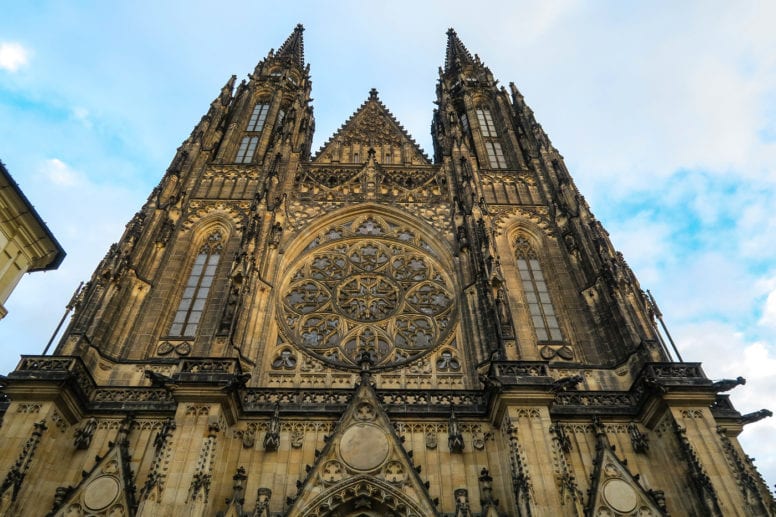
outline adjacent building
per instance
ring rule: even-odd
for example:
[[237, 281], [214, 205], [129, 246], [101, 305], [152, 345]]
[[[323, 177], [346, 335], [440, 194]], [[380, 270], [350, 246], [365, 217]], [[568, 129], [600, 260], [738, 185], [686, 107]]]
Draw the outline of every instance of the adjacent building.
[[0, 319], [6, 316], [7, 311], [4, 305], [13, 290], [23, 275], [28, 272], [52, 270], [57, 268], [65, 257], [65, 252], [41, 218], [33, 206], [10, 175], [4, 164], [0, 161]]

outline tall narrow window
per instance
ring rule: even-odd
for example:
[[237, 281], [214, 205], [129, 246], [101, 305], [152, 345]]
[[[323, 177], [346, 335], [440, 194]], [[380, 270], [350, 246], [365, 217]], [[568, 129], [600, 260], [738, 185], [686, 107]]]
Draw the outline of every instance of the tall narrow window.
[[522, 284], [532, 321], [539, 342], [553, 341], [557, 342], [563, 339], [557, 319], [549, 294], [546, 283], [536, 253], [527, 240], [521, 237], [517, 239], [516, 244], [517, 265]]
[[223, 239], [221, 233], [217, 231], [210, 235], [199, 251], [184, 289], [183, 294], [170, 329], [170, 336], [194, 336], [203, 313], [208, 294], [213, 282], [223, 245]]
[[260, 103], [255, 105], [248, 123], [246, 130], [249, 131], [253, 131], [257, 132], [262, 130], [264, 126], [269, 109], [269, 104], [264, 103]]
[[486, 142], [485, 144], [491, 168], [495, 168], [502, 169], [507, 168], [507, 165], [500, 142]]
[[358, 152], [354, 152], [353, 155], [353, 163], [360, 163], [360, 159], [359, 154]]
[[460, 118], [462, 127], [465, 133], [468, 134], [470, 130], [469, 126], [468, 117], [466, 113], [463, 113]]
[[241, 142], [236, 155], [235, 160], [236, 163], [251, 163], [258, 143], [259, 137], [244, 137]]
[[494, 122], [491, 113], [489, 109], [483, 109], [481, 108], [476, 110], [477, 117], [482, 135], [486, 137], [496, 137], [498, 136]]

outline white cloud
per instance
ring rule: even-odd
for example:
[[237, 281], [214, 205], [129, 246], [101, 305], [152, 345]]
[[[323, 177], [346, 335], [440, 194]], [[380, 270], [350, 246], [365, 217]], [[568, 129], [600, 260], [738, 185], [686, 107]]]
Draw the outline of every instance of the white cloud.
[[89, 117], [90, 114], [88, 109], [83, 107], [77, 106], [72, 109], [72, 116], [77, 120], [83, 124], [87, 128], [92, 128], [92, 123]]
[[30, 55], [29, 51], [19, 43], [15, 42], [0, 42], [0, 69], [4, 69], [11, 72], [15, 72], [28, 63]]
[[[510, 70], [532, 69], [554, 78], [560, 84], [542, 85], [526, 95], [530, 105], [534, 100], [545, 104], [536, 111], [563, 153], [580, 166], [575, 171], [606, 185], [606, 190], [625, 195], [636, 189], [649, 188], [683, 170], [702, 168], [714, 174], [774, 182], [776, 175], [770, 164], [776, 163], [776, 145], [762, 138], [776, 86], [776, 73], [762, 49], [774, 47], [776, 37], [760, 29], [769, 14], [726, 4], [717, 5], [713, 19], [696, 4], [687, 3], [669, 18], [660, 10], [635, 7], [631, 16], [613, 15], [593, 6], [584, 13], [591, 23], [586, 24], [573, 17], [563, 29], [547, 35], [536, 46], [536, 56], [516, 55], [508, 66]], [[747, 28], [750, 22], [759, 29], [750, 32]], [[526, 58], [535, 60], [532, 67], [525, 65]], [[552, 69], [552, 74], [544, 71], [553, 65], [563, 70]], [[555, 58], [551, 65], [546, 58]]]
[[[364, 99], [370, 86], [377, 87], [388, 106], [430, 153], [428, 127], [436, 68], [444, 59], [445, 29], [452, 23], [471, 52], [478, 53], [504, 85], [514, 79], [567, 162], [573, 176], [597, 213], [607, 212], [605, 224], [645, 288], [652, 289], [687, 360], [701, 360], [711, 378], [746, 376], [750, 382], [732, 393], [742, 413], [770, 405], [764, 397], [776, 389], [763, 374], [775, 370], [776, 284], [766, 282], [775, 275], [776, 146], [771, 135], [776, 127], [776, 36], [771, 22], [776, 16], [776, 2], [686, 2], [662, 8], [649, 3], [553, 1], [532, 6], [486, 0], [468, 18], [444, 20], [438, 7], [418, 3], [415, 17], [400, 16], [406, 9], [385, 3], [377, 13], [342, 2], [335, 8], [309, 3], [306, 57], [312, 65], [317, 129], [314, 151]], [[220, 58], [203, 68], [201, 45], [174, 30], [176, 11], [160, 6], [154, 16], [106, 5], [79, 11], [74, 24], [64, 23], [57, 9], [35, 9], [17, 22], [49, 62], [38, 68], [42, 78], [24, 91], [53, 104], [19, 116], [0, 116], [0, 129], [17, 136], [6, 160], [20, 164], [29, 156], [29, 168], [17, 165], [15, 170], [35, 172], [47, 156], [41, 181], [22, 185], [41, 210], [51, 206], [49, 220], [69, 254], [60, 271], [27, 276], [10, 300], [15, 306], [0, 328], [0, 340], [42, 348], [59, 315], [51, 307], [62, 307], [80, 278], [85, 279], [163, 171], [177, 146], [231, 73], [246, 74], [270, 46], [278, 47], [298, 19], [284, 8], [265, 13], [269, 30], [257, 45], [233, 45], [233, 38], [212, 38], [207, 51]], [[763, 449], [776, 433], [776, 417], [747, 427], [742, 437], [747, 453], [758, 457], [771, 486], [776, 480], [776, 454]], [[212, 14], [205, 5], [191, 8], [186, 33], [206, 30]], [[152, 178], [145, 187], [124, 188], [116, 185], [117, 171], [143, 173]], [[228, 21], [222, 34], [245, 34], [258, 11]], [[115, 36], [133, 24], [144, 27], [144, 40], [130, 43]], [[61, 125], [39, 124], [46, 116], [63, 115]], [[95, 114], [100, 131], [84, 132]], [[456, 0], [445, 11], [454, 14], [461, 2]], [[19, 351], [8, 351], [8, 369]], [[83, 37], [68, 38], [76, 26]], [[61, 302], [50, 302], [56, 289]], [[52, 322], [40, 322], [50, 312]]]
[[766, 298], [763, 309], [761, 318], [759, 321], [760, 324], [768, 327], [776, 328], [776, 277], [764, 282], [769, 290], [769, 292]]
[[[763, 341], [749, 341], [733, 327], [712, 321], [704, 321], [696, 325], [679, 328], [676, 333], [681, 351], [686, 361], [703, 361], [703, 369], [711, 379], [744, 377], [747, 381], [746, 385], [736, 388], [729, 394], [737, 410], [744, 414], [765, 408], [776, 412], [772, 394], [776, 391], [776, 378], [773, 374], [776, 369], [776, 344]], [[739, 438], [747, 454], [760, 460], [756, 464], [760, 472], [769, 480], [776, 479], [776, 458], [772, 452], [772, 437], [776, 435], [776, 418], [770, 417], [753, 424], [747, 425]]]
[[776, 204], [776, 187], [759, 184], [753, 182], [752, 190], [758, 189], [757, 194], [752, 196], [747, 202], [739, 205], [737, 228], [740, 237], [739, 242], [739, 249], [741, 254], [749, 260], [773, 260], [776, 256], [776, 249], [773, 245], [773, 239], [776, 234], [776, 220], [773, 216], [773, 208]]
[[669, 223], [655, 221], [654, 213], [641, 212], [632, 217], [621, 219], [608, 226], [613, 244], [618, 250], [622, 251], [627, 262], [634, 269], [639, 271], [639, 280], [646, 286], [652, 285], [662, 277], [662, 270], [661, 266], [671, 254], [672, 247], [670, 243], [672, 229]]
[[45, 161], [42, 167], [43, 174], [53, 183], [60, 186], [69, 187], [77, 185], [81, 180], [81, 175], [75, 171], [62, 161], [57, 158], [53, 158]]

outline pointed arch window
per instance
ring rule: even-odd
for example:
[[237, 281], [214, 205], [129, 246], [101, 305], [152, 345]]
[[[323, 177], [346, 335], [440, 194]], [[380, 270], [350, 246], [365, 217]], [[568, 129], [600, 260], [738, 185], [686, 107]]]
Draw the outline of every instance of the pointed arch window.
[[526, 301], [537, 337], [539, 342], [558, 342], [563, 340], [554, 308], [551, 301], [547, 286], [536, 252], [528, 241], [521, 236], [516, 242], [517, 265]]
[[235, 160], [236, 163], [251, 163], [258, 143], [259, 137], [244, 137], [241, 142], [236, 155]]
[[482, 135], [486, 137], [496, 137], [498, 136], [495, 124], [494, 123], [491, 112], [488, 108], [477, 108], [476, 113]]
[[467, 113], [463, 113], [460, 118], [462, 127], [464, 132], [464, 133], [469, 134], [470, 130]]
[[498, 142], [486, 142], [485, 144], [491, 168], [502, 169], [507, 168], [507, 164], [502, 148], [501, 144]]
[[213, 282], [223, 247], [223, 238], [220, 232], [216, 231], [211, 234], [199, 250], [184, 288], [183, 294], [172, 323], [169, 334], [173, 336], [194, 336], [202, 316], [209, 292]]
[[266, 121], [266, 118], [269, 111], [269, 103], [257, 103], [254, 107], [246, 129], [246, 131], [258, 132], [262, 130]]

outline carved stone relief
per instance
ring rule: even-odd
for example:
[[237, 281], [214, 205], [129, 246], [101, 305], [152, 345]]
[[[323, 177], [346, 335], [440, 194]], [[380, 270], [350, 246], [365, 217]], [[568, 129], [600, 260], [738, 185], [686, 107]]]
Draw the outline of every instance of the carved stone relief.
[[535, 224], [544, 231], [547, 236], [554, 238], [555, 234], [549, 219], [546, 207], [521, 208], [517, 207], [492, 207], [491, 205], [490, 209], [497, 235], [501, 235], [511, 220], [528, 220]]
[[279, 302], [279, 322], [290, 341], [319, 360], [336, 367], [357, 368], [360, 355], [367, 351], [376, 367], [395, 366], [414, 362], [440, 344], [446, 342], [457, 318], [452, 283], [442, 265], [423, 247], [412, 242], [417, 240], [414, 234], [380, 218], [368, 217], [332, 229], [311, 241], [307, 251], [290, 271], [283, 285]]
[[195, 225], [201, 219], [209, 214], [218, 212], [224, 214], [234, 223], [236, 227], [240, 227], [245, 219], [250, 208], [250, 201], [228, 201], [192, 200], [189, 204], [189, 212], [187, 217], [183, 223], [183, 228], [189, 229]]

